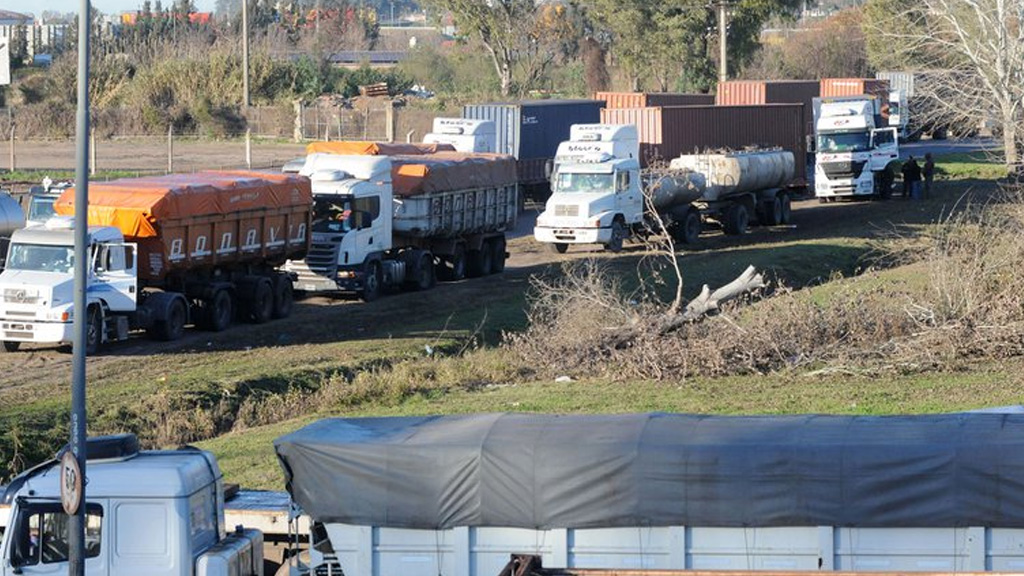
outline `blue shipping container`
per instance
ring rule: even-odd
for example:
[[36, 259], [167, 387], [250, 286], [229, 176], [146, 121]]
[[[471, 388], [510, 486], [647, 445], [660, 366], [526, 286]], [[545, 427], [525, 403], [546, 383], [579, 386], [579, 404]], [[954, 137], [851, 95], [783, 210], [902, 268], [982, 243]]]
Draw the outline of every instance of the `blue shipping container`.
[[516, 102], [468, 105], [463, 108], [463, 118], [493, 121], [496, 129], [497, 145], [496, 152], [512, 155], [520, 160], [542, 159], [553, 158], [559, 144], [569, 138], [570, 127], [574, 124], [600, 123], [600, 111], [606, 104], [601, 100], [529, 100]]

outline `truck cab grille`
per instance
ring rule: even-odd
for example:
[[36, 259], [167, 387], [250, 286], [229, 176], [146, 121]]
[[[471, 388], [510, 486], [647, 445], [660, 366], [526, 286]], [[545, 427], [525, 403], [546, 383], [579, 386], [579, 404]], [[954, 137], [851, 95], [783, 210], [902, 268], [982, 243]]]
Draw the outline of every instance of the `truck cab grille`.
[[840, 162], [823, 162], [821, 165], [826, 176], [830, 179], [846, 179], [850, 178], [854, 179], [859, 178], [866, 165], [866, 161], [842, 161]]

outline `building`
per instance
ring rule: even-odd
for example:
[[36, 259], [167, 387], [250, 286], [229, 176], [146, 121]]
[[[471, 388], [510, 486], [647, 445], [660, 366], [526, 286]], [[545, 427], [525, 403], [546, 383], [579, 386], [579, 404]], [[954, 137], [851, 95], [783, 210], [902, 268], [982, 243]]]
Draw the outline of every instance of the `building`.
[[24, 26], [31, 25], [35, 18], [31, 15], [0, 9], [0, 26], [6, 27], [13, 26]]

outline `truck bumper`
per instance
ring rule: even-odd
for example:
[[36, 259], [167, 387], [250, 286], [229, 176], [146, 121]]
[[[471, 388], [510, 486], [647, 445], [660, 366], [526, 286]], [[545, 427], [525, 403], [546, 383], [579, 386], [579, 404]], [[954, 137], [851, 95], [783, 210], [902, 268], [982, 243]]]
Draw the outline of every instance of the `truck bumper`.
[[47, 343], [54, 343], [71, 342], [73, 338], [73, 323], [29, 321], [2, 319], [0, 323], [0, 341]]
[[539, 226], [534, 228], [534, 237], [538, 242], [549, 243], [584, 244], [603, 244], [610, 241], [612, 235], [610, 227], [604, 228], [577, 228], [555, 227], [541, 227]]
[[861, 180], [845, 179], [829, 181], [824, 181], [820, 176], [816, 178], [815, 189], [815, 196], [819, 198], [830, 198], [864, 196], [870, 196], [874, 194], [874, 185], [872, 180]]
[[362, 271], [346, 271], [342, 270], [334, 279], [323, 276], [315, 275], [301, 275], [294, 285], [296, 290], [312, 293], [319, 292], [357, 292], [363, 288], [363, 275]]

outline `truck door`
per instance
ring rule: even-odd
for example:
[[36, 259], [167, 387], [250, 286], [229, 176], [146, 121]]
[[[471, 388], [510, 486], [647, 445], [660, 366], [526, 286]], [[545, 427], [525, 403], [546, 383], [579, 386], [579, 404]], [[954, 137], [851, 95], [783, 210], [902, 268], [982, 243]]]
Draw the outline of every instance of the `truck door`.
[[380, 197], [376, 196], [356, 198], [353, 203], [352, 231], [348, 233], [356, 236], [355, 244], [356, 253], [350, 256], [349, 264], [357, 264], [363, 262], [367, 255], [390, 248], [390, 242], [386, 237], [381, 216]]
[[617, 211], [623, 214], [628, 224], [634, 224], [642, 221], [644, 207], [642, 194], [639, 182], [632, 171], [624, 170], [615, 173], [616, 203]]
[[131, 311], [135, 309], [137, 298], [137, 264], [136, 259], [137, 245], [129, 243], [122, 244], [104, 244], [98, 245], [93, 257], [94, 282], [110, 309], [114, 311]]
[[[67, 539], [67, 529], [68, 518], [59, 502], [19, 499], [16, 510], [12, 516], [11, 535], [7, 540], [8, 546], [4, 553], [4, 565], [9, 574], [18, 573], [25, 575], [67, 575], [69, 568], [68, 563], [69, 547]], [[89, 502], [86, 507], [85, 569], [87, 574], [108, 574], [107, 551], [109, 545], [104, 537], [107, 531], [103, 505], [99, 502]]]
[[871, 131], [871, 141], [870, 168], [874, 173], [883, 169], [892, 161], [898, 159], [899, 155], [899, 150], [897, 132], [896, 128], [884, 128]]

